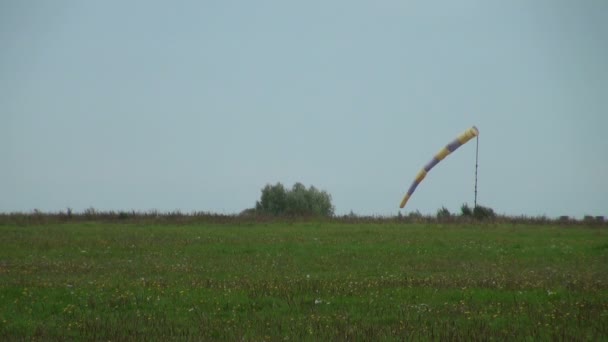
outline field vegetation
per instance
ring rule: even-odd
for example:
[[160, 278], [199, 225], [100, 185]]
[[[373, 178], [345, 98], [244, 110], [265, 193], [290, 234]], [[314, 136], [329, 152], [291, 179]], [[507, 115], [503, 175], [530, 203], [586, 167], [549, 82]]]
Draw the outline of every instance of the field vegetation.
[[444, 213], [439, 218], [411, 215], [389, 218], [348, 216], [320, 219], [184, 214], [99, 213], [93, 210], [83, 214], [0, 214], [0, 340], [9, 340], [223, 340], [549, 340], [608, 340], [608, 231], [605, 223], [567, 220], [508, 220], [498, 217], [481, 221]]

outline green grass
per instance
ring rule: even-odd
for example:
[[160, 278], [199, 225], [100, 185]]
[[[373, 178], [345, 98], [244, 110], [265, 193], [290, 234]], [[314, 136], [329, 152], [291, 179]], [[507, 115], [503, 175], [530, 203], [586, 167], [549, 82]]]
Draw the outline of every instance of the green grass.
[[0, 225], [0, 340], [62, 340], [69, 339], [92, 340], [359, 340], [604, 340], [608, 339], [608, 231], [601, 228], [536, 226], [499, 224], [487, 225], [367, 223], [349, 224], [336, 222], [197, 224], [190, 225], [105, 223], [84, 222], [30, 226]]

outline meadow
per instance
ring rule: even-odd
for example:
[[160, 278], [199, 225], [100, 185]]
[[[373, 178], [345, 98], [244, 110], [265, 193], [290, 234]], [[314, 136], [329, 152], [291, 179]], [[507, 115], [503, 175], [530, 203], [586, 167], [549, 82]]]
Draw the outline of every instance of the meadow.
[[82, 220], [76, 222], [0, 223], [0, 340], [249, 340], [297, 341], [338, 340], [585, 340], [608, 340], [608, 231], [605, 226], [495, 223], [427, 223], [319, 221], [309, 220], [210, 222], [106, 222]]

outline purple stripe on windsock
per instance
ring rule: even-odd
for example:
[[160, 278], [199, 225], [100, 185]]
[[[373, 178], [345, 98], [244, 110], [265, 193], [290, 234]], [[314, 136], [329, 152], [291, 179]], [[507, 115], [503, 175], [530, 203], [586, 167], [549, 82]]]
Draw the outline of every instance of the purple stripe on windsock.
[[456, 139], [446, 146], [446, 148], [451, 152], [453, 152], [463, 144], [457, 139]]
[[407, 194], [411, 196], [420, 182], [416, 181], [414, 181], [410, 187], [407, 193]]
[[428, 162], [424, 168], [425, 171], [428, 172], [435, 166], [439, 163], [439, 160], [437, 158], [433, 158], [429, 163]]

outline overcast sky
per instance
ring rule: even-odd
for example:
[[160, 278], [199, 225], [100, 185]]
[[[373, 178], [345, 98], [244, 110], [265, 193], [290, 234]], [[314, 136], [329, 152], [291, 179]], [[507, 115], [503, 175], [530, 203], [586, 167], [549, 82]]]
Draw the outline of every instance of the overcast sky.
[[[298, 181], [330, 192], [338, 213], [394, 215], [403, 196], [419, 169], [442, 147], [472, 125], [479, 127], [479, 202], [501, 213], [520, 215], [608, 215], [608, 1], [559, 1], [470, 1], [283, 1], [18, 1], [0, 0], [0, 212], [97, 208], [103, 210], [198, 210], [232, 214], [254, 205], [264, 184], [280, 182], [288, 186]], [[434, 213], [442, 206], [457, 212], [463, 202], [473, 203], [475, 144], [474, 139], [439, 164], [425, 179], [402, 212]]]

